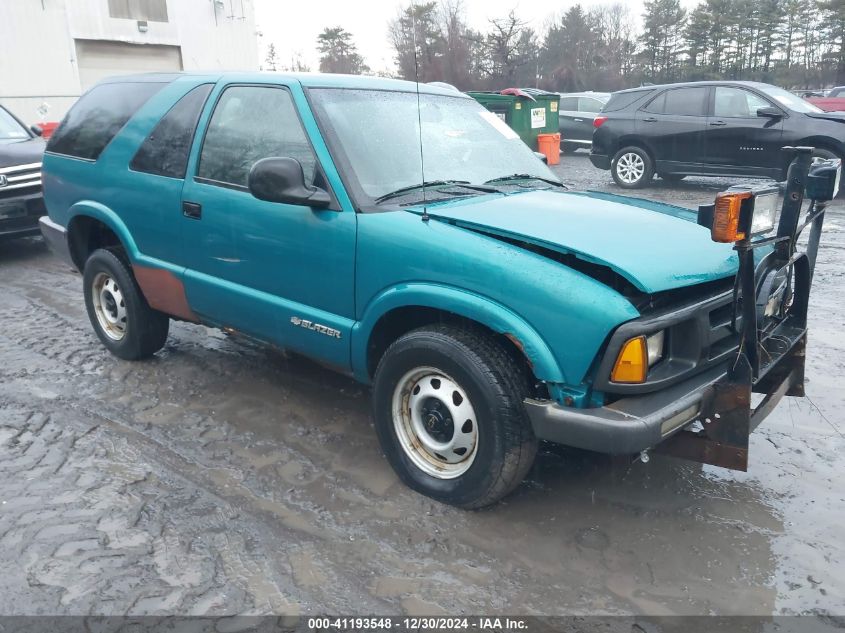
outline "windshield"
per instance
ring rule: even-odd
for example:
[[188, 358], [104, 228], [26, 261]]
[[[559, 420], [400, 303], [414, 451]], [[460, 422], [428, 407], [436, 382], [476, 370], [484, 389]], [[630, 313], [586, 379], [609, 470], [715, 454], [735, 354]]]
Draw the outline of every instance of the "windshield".
[[[334, 89], [315, 89], [310, 92], [318, 118], [328, 130], [333, 150], [339, 154], [356, 181], [352, 185], [371, 202], [403, 188], [421, 184], [423, 180], [422, 162], [426, 182], [457, 181], [477, 185], [490, 180], [516, 174], [558, 181], [554, 175], [500, 118], [469, 98], [424, 94], [419, 95], [419, 111], [416, 93], [368, 90]], [[420, 120], [422, 124], [422, 154], [420, 148]], [[536, 186], [548, 186], [538, 181]], [[464, 188], [460, 194], [470, 193]]]
[[760, 90], [777, 101], [780, 104], [794, 111], [805, 113], [816, 113], [823, 112], [821, 109], [809, 102], [783, 89], [769, 85], [760, 86]]
[[30, 136], [26, 129], [9, 113], [4, 109], [0, 107], [0, 144], [16, 142], [29, 139]]

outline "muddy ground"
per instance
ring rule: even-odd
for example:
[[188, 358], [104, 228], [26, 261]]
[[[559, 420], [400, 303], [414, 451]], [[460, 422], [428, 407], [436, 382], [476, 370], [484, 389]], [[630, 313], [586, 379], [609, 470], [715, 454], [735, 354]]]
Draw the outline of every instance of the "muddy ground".
[[[370, 421], [367, 389], [304, 360], [235, 340], [200, 326], [174, 323], [166, 348], [149, 362], [127, 363], [108, 355], [97, 341], [84, 313], [80, 276], [51, 255], [38, 238], [0, 246], [0, 586], [0, 614], [464, 613], [555, 614], [845, 614], [845, 491], [845, 407], [842, 384], [845, 369], [845, 205], [838, 203], [829, 214], [812, 300], [807, 399], [787, 399], [752, 437], [749, 473], [736, 473], [656, 456], [647, 464], [618, 465], [591, 453], [545, 447], [527, 481], [504, 502], [482, 512], [465, 512], [435, 503], [404, 488], [382, 458]], [[695, 207], [731, 182], [695, 179], [672, 187], [659, 182], [639, 195]], [[607, 173], [592, 169], [584, 154], [565, 157], [558, 172], [577, 187], [616, 190]]]

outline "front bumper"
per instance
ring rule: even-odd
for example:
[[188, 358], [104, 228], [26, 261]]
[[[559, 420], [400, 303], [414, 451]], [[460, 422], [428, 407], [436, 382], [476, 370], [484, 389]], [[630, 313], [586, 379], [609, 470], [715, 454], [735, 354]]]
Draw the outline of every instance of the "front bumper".
[[591, 151], [589, 158], [592, 164], [597, 168], [604, 170], [609, 170], [611, 165], [611, 160], [609, 156], [602, 154], [595, 153]]
[[[653, 393], [622, 398], [607, 406], [585, 409], [564, 407], [554, 402], [526, 399], [525, 406], [536, 436], [540, 439], [607, 454], [633, 454], [648, 449], [701, 462], [742, 470], [747, 469], [748, 436], [774, 408], [784, 395], [803, 395], [806, 330], [787, 326], [779, 329], [778, 340], [789, 342], [780, 349], [777, 360], [766, 367], [765, 375], [753, 382], [746, 366], [741, 363], [713, 367], [689, 379]], [[751, 391], [765, 395], [755, 408], [751, 407]]]
[[0, 241], [25, 237], [39, 234], [38, 218], [46, 212], [41, 191], [9, 198], [0, 198]]
[[525, 405], [536, 435], [539, 439], [608, 454], [633, 454], [652, 447], [697, 418], [713, 399], [714, 384], [727, 378], [724, 368], [716, 368], [677, 385], [651, 394], [620, 399], [610, 405], [585, 409], [565, 407], [555, 402], [526, 400]]

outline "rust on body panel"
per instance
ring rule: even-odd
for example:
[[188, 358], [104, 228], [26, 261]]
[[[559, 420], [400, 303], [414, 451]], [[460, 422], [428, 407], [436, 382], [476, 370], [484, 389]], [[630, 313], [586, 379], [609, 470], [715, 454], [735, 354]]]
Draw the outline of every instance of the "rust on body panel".
[[144, 296], [151, 307], [172, 316], [193, 322], [199, 322], [199, 318], [193, 312], [188, 303], [183, 283], [169, 270], [133, 265], [134, 274]]

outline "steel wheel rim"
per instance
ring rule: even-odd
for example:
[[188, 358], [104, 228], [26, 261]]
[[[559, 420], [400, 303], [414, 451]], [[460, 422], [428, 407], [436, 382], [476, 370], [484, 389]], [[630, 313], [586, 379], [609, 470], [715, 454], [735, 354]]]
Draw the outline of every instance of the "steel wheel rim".
[[632, 152], [621, 155], [617, 162], [617, 173], [620, 179], [627, 184], [633, 184], [642, 178], [645, 171], [645, 162], [639, 154]]
[[392, 401], [392, 413], [394, 429], [402, 450], [415, 466], [430, 476], [440, 479], [453, 479], [466, 473], [474, 461], [478, 448], [478, 427], [474, 409], [466, 392], [457, 382], [440, 370], [432, 367], [419, 367], [408, 372], [397, 382]]
[[124, 296], [115, 280], [106, 273], [100, 272], [94, 277], [91, 292], [94, 311], [99, 325], [106, 336], [115, 341], [121, 341], [126, 334], [127, 324], [127, 316]]

